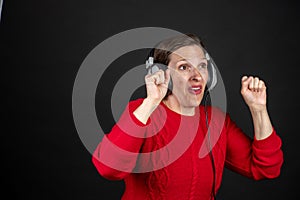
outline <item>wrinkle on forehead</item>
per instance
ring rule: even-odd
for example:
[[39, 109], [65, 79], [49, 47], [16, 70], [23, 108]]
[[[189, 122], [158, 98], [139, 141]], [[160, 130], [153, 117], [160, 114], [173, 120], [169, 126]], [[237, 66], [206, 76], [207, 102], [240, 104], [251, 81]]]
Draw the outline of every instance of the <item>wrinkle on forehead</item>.
[[192, 46], [185, 46], [180, 48], [173, 52], [172, 53], [170, 56], [170, 61], [173, 62], [177, 62], [181, 60], [185, 60], [194, 65], [195, 66], [199, 65], [198, 64], [197, 62], [200, 60], [201, 60], [205, 59], [205, 55], [203, 50], [199, 46], [195, 45], [190, 45]]

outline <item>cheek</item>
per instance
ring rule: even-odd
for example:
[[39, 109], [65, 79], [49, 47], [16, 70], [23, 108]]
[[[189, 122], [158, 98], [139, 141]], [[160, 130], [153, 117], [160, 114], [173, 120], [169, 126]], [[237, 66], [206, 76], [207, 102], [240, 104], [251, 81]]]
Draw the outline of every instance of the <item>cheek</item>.
[[177, 87], [182, 87], [187, 83], [187, 79], [186, 78], [175, 73], [175, 74], [170, 75], [172, 76], [173, 85]]
[[209, 75], [207, 71], [202, 73], [201, 74], [201, 75], [205, 82], [206, 84], [209, 80]]

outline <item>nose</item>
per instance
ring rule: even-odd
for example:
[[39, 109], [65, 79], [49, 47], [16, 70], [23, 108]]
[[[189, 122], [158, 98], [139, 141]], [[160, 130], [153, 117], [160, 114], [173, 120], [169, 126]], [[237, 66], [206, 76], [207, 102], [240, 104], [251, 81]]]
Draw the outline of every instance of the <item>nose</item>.
[[203, 78], [201, 74], [198, 69], [193, 67], [191, 71], [191, 79], [190, 77], [191, 80], [196, 82], [200, 82]]

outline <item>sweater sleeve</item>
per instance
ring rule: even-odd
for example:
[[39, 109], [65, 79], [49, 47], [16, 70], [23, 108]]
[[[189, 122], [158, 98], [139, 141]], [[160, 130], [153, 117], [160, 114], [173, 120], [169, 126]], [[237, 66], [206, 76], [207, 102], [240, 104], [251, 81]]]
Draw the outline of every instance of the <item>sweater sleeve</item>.
[[134, 168], [136, 164], [137, 157], [144, 140], [144, 135], [146, 131], [147, 126], [149, 122], [145, 125], [138, 120], [133, 114], [133, 111], [142, 103], [142, 99], [141, 99], [130, 102], [121, 116], [119, 120], [113, 127], [111, 131], [105, 135], [95, 150], [92, 156], [92, 162], [96, 168], [100, 175], [110, 180], [120, 180], [126, 177]]
[[269, 178], [269, 179], [278, 177], [280, 173], [281, 167], [283, 163], [283, 153], [281, 147], [282, 143], [280, 138], [277, 134], [274, 128], [270, 136], [262, 140], [252, 139], [245, 134], [241, 129], [237, 127], [235, 123], [227, 115], [226, 119], [227, 137], [227, 146], [226, 159], [225, 163], [228, 168], [240, 174], [253, 179], [257, 180]]

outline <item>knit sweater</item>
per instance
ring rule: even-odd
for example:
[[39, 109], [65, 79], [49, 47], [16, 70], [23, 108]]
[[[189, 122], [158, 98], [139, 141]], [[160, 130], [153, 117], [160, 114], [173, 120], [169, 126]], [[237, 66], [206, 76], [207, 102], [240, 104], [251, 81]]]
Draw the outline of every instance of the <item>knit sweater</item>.
[[[152, 114], [146, 124], [142, 124], [133, 114], [134, 110], [142, 103], [143, 99], [138, 99], [130, 102], [122, 115], [110, 133], [106, 134], [93, 153], [92, 161], [100, 175], [110, 180], [125, 180], [125, 191], [121, 200], [144, 200], [148, 199], [185, 200], [199, 199], [207, 200], [212, 199], [212, 188], [216, 192], [220, 188], [224, 166], [242, 175], [256, 180], [268, 178], [275, 178], [279, 175], [283, 160], [283, 154], [281, 148], [281, 141], [274, 128], [272, 134], [263, 140], [251, 139], [230, 119], [229, 115], [224, 113], [219, 108], [208, 107], [208, 121], [206, 120], [204, 106], [197, 108], [194, 116], [183, 116], [171, 110], [162, 103], [158, 107]], [[209, 152], [212, 147], [212, 157]], [[209, 126], [209, 133], [207, 127], [207, 122]]]

